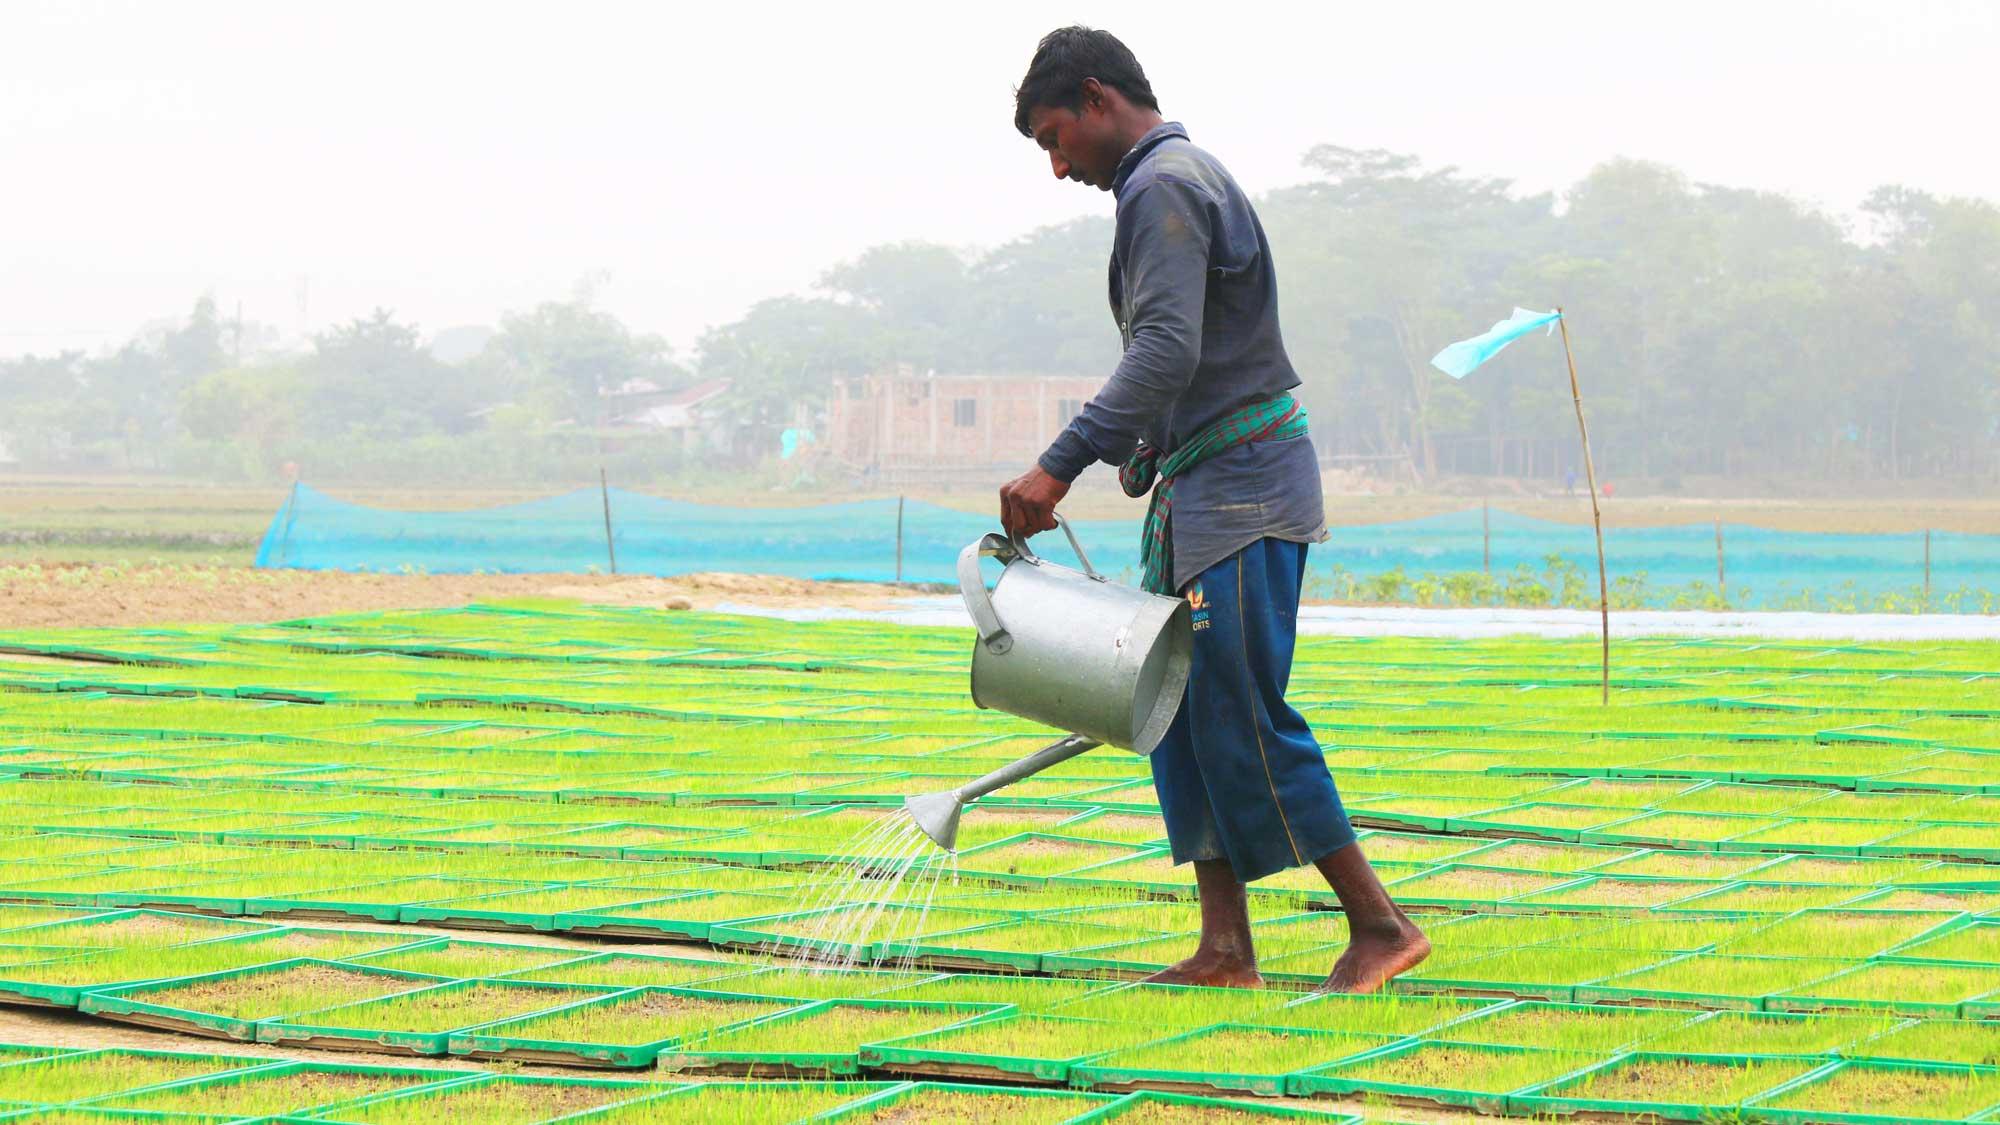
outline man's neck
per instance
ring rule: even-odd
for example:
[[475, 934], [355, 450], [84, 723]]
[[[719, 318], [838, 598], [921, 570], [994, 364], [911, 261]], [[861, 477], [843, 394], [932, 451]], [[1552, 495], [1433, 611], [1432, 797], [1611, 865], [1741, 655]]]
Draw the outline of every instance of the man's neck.
[[1134, 110], [1127, 120], [1121, 121], [1120, 132], [1121, 146], [1120, 159], [1130, 152], [1143, 138], [1155, 128], [1164, 123], [1163, 115], [1153, 110]]

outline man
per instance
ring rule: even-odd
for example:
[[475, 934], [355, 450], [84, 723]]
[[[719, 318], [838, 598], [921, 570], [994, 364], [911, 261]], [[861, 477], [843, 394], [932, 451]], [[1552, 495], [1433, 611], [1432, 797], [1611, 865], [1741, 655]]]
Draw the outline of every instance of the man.
[[1218, 161], [1191, 143], [1181, 125], [1163, 120], [1149, 83], [1129, 49], [1107, 32], [1068, 26], [1044, 37], [1016, 94], [1015, 126], [1048, 153], [1054, 175], [1114, 193], [1117, 219], [1110, 269], [1110, 299], [1125, 351], [1109, 381], [1029, 470], [1000, 490], [1002, 524], [1023, 536], [1052, 528], [1054, 508], [1089, 462], [1116, 464], [1128, 495], [1153, 494], [1141, 548], [1148, 589], [1186, 597], [1193, 610], [1195, 648], [1187, 696], [1151, 763], [1175, 862], [1195, 865], [1202, 929], [1195, 953], [1151, 978], [1164, 982], [1255, 987], [1260, 983], [1247, 913], [1245, 883], [1312, 862], [1336, 890], [1351, 938], [1322, 987], [1341, 992], [1370, 992], [1426, 957], [1430, 943], [1388, 896], [1355, 840], [1317, 743], [1303, 717], [1284, 701], [1307, 545], [1326, 535], [1317, 465], [1302, 411], [1287, 392], [1300, 384], [1281, 343], [1270, 249], [1249, 200]]

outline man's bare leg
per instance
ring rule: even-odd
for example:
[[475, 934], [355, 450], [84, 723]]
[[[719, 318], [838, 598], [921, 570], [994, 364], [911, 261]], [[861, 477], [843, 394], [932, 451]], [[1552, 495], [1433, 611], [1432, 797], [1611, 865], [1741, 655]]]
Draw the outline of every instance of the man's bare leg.
[[1319, 990], [1346, 993], [1370, 993], [1424, 960], [1432, 948], [1427, 938], [1391, 899], [1356, 842], [1316, 860], [1315, 865], [1335, 891], [1350, 926], [1350, 943]]
[[1226, 859], [1193, 861], [1199, 894], [1201, 931], [1198, 947], [1194, 955], [1144, 979], [1149, 982], [1191, 985], [1262, 988], [1263, 980], [1257, 969], [1248, 917], [1246, 889]]

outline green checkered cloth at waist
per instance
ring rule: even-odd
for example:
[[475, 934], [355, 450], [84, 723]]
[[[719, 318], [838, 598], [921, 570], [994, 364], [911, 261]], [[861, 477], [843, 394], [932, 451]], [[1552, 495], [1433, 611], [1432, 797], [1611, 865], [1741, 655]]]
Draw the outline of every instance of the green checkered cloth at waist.
[[1266, 401], [1247, 406], [1224, 416], [1195, 434], [1169, 457], [1161, 458], [1160, 452], [1142, 441], [1119, 471], [1120, 484], [1127, 495], [1135, 498], [1152, 492], [1141, 535], [1142, 588], [1156, 594], [1173, 595], [1170, 520], [1175, 479], [1196, 466], [1229, 449], [1254, 442], [1295, 437], [1307, 433], [1307, 414], [1288, 391]]

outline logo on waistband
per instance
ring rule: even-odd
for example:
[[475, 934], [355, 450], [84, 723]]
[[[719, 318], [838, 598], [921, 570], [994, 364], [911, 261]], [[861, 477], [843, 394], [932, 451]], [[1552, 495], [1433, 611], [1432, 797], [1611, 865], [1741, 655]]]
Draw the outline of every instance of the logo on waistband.
[[1189, 587], [1186, 598], [1192, 611], [1192, 631], [1204, 630], [1210, 627], [1208, 604], [1198, 581]]

